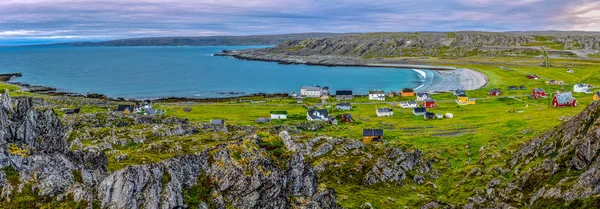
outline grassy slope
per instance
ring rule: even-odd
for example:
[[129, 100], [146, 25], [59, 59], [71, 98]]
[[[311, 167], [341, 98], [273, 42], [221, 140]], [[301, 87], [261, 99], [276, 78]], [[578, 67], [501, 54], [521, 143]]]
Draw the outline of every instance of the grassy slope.
[[[434, 183], [437, 189], [432, 184], [416, 185], [409, 180], [405, 186], [383, 185], [368, 187], [352, 184], [338, 184], [336, 178], [325, 176], [321, 179], [329, 186], [335, 188], [344, 206], [354, 208], [365, 202], [370, 202], [379, 208], [394, 208], [407, 205], [417, 206], [427, 199], [436, 199], [458, 204], [466, 202], [466, 198], [472, 194], [474, 189], [483, 189], [488, 179], [468, 179], [455, 188], [473, 168], [480, 167], [483, 161], [486, 169], [503, 164], [503, 160], [510, 156], [508, 152], [537, 133], [541, 133], [559, 124], [561, 116], [571, 116], [576, 114], [592, 101], [590, 94], [574, 94], [579, 101], [579, 107], [571, 108], [549, 108], [550, 99], [532, 100], [527, 97], [533, 87], [543, 87], [549, 95], [562, 87], [545, 84], [548, 79], [562, 80], [570, 84], [581, 82], [600, 85], [600, 77], [597, 73], [597, 61], [554, 60], [555, 67], [548, 69], [536, 66], [540, 61], [534, 59], [494, 58], [467, 58], [456, 60], [439, 60], [432, 58], [430, 62], [443, 62], [454, 66], [474, 69], [485, 73], [491, 81], [484, 89], [467, 92], [471, 98], [478, 98], [477, 105], [459, 106], [453, 101], [455, 97], [449, 93], [433, 95], [440, 107], [431, 111], [435, 113], [454, 113], [455, 119], [425, 121], [422, 117], [413, 116], [410, 110], [395, 108], [395, 116], [387, 118], [377, 118], [374, 111], [378, 107], [389, 107], [389, 104], [360, 104], [368, 101], [364, 98], [355, 99], [351, 113], [358, 122], [354, 124], [342, 124], [336, 127], [329, 127], [317, 134], [360, 139], [362, 128], [384, 128], [387, 143], [405, 147], [416, 147], [424, 151], [428, 157], [439, 160], [434, 166], [444, 172]], [[229, 123], [255, 125], [254, 120], [258, 117], [266, 117], [271, 110], [287, 110], [294, 119], [276, 123], [295, 123], [303, 120], [306, 109], [291, 99], [270, 100], [263, 104], [204, 104], [186, 105], [192, 107], [192, 112], [183, 112], [185, 105], [171, 104], [162, 104], [168, 115], [188, 118], [193, 121], [204, 122], [216, 118], [226, 119]], [[503, 96], [514, 96], [517, 98], [496, 98], [487, 96], [487, 91], [492, 88], [501, 88], [504, 92]], [[506, 91], [508, 85], [526, 85], [527, 91]], [[542, 76], [541, 80], [531, 80], [524, 78], [529, 72]], [[487, 153], [500, 153], [491, 161], [488, 154], [479, 151], [484, 146]], [[409, 99], [396, 97], [391, 101], [400, 101]], [[566, 69], [573, 69], [575, 74], [567, 74]], [[571, 91], [573, 86], [565, 86], [565, 91]], [[509, 67], [514, 70], [503, 70], [499, 66]], [[395, 202], [388, 201], [386, 197], [394, 198]], [[335, 116], [341, 112], [332, 111]], [[314, 104], [317, 100], [307, 101]], [[477, 64], [483, 62], [489, 64]]]
[[[489, 169], [505, 163], [502, 161], [510, 157], [510, 151], [537, 133], [544, 132], [560, 123], [559, 117], [575, 115], [591, 102], [591, 94], [575, 94], [579, 101], [580, 106], [575, 108], [548, 108], [549, 100], [531, 100], [526, 97], [533, 87], [542, 87], [549, 93], [559, 90], [560, 86], [551, 86], [544, 83], [548, 79], [562, 80], [570, 84], [584, 82], [600, 86], [600, 76], [597, 72], [598, 61], [554, 60], [554, 68], [547, 69], [536, 66], [541, 60], [526, 58], [493, 58], [473, 57], [471, 58], [449, 59], [426, 58], [425, 62], [475, 69], [486, 74], [490, 80], [489, 85], [480, 90], [467, 92], [470, 97], [479, 99], [476, 105], [459, 106], [452, 101], [456, 98], [449, 93], [433, 95], [440, 107], [431, 111], [437, 113], [453, 113], [456, 118], [452, 119], [424, 121], [422, 117], [413, 116], [409, 110], [395, 108], [395, 116], [387, 118], [375, 118], [375, 108], [380, 107], [389, 107], [388, 103], [372, 104], [365, 98], [356, 98], [353, 102], [354, 109], [350, 111], [354, 116], [356, 123], [329, 127], [319, 132], [306, 134], [311, 135], [327, 135], [360, 139], [362, 128], [385, 128], [386, 143], [396, 146], [415, 147], [423, 150], [428, 158], [434, 160], [434, 167], [442, 171], [440, 178], [422, 185], [417, 185], [408, 179], [403, 186], [381, 185], [366, 187], [356, 183], [337, 184], [346, 180], [331, 176], [322, 176], [321, 180], [328, 186], [336, 189], [341, 204], [348, 208], [355, 208], [366, 201], [378, 208], [396, 208], [404, 206], [419, 206], [429, 199], [435, 199], [457, 204], [464, 203], [475, 189], [483, 189], [489, 179], [481, 178], [465, 178], [473, 168]], [[254, 120], [259, 117], [268, 117], [271, 110], [284, 110], [289, 112], [290, 120], [273, 122], [276, 124], [291, 124], [305, 120], [306, 108], [291, 99], [276, 99], [260, 104], [241, 103], [165, 104], [157, 104], [158, 108], [167, 110], [167, 115], [185, 118], [197, 122], [207, 122], [211, 119], [219, 118], [226, 119], [229, 124], [255, 125]], [[131, 164], [153, 162], [171, 157], [171, 155], [153, 151], [139, 153], [137, 150], [144, 150], [145, 145], [115, 147], [120, 153], [129, 154], [129, 159], [117, 163], [111, 158], [110, 167], [112, 171]], [[176, 140], [185, 146], [183, 153], [194, 153], [186, 147], [202, 148], [217, 142], [209, 140], [211, 134], [185, 138], [175, 137], [165, 140]], [[505, 96], [516, 96], [517, 98], [495, 98], [487, 96], [487, 91], [492, 88], [502, 88]], [[0, 83], [0, 89], [10, 89], [12, 96], [33, 95], [28, 93], [20, 93], [17, 87]], [[527, 85], [527, 91], [506, 91], [508, 85]], [[524, 78], [529, 73], [539, 74], [543, 78], [537, 81]], [[92, 107], [84, 107], [84, 112], [107, 111]], [[409, 100], [413, 98], [394, 97], [385, 102]], [[312, 105], [318, 103], [317, 99], [306, 99], [306, 105]], [[183, 109], [187, 106], [192, 107], [192, 111], [186, 113]], [[525, 108], [527, 102], [529, 108], [521, 113], [515, 113]], [[515, 69], [510, 71], [503, 70], [499, 66]], [[573, 69], [575, 74], [566, 73], [566, 69]], [[565, 86], [566, 90], [572, 90], [572, 86]], [[388, 201], [386, 197], [391, 197], [395, 202]], [[335, 116], [341, 112], [331, 111]]]

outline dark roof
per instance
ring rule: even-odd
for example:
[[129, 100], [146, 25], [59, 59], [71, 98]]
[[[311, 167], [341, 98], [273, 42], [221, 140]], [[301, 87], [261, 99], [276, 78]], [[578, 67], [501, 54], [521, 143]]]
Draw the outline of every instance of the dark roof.
[[415, 91], [411, 88], [406, 88], [402, 89], [402, 92], [413, 92]]
[[148, 105], [152, 104], [152, 101], [150, 100], [144, 100], [142, 104], [143, 105]]
[[467, 95], [463, 93], [462, 94], [458, 94], [457, 96], [462, 97], [467, 97]]
[[256, 122], [261, 123], [271, 122], [270, 121], [270, 119], [268, 118], [258, 118], [256, 121]]
[[429, 93], [416, 93], [418, 97], [422, 97], [425, 96], [429, 97], [430, 96]]
[[600, 96], [600, 91], [597, 91], [595, 94], [599, 96]]
[[350, 114], [343, 114], [339, 117], [342, 117], [348, 119], [352, 119], [352, 115]]
[[544, 90], [540, 88], [534, 88], [533, 91], [536, 92], [544, 92]]
[[127, 108], [129, 111], [133, 111], [134, 110], [134, 106], [132, 105], [119, 105], [118, 104], [117, 111], [121, 112], [126, 110]]
[[374, 91], [369, 91], [369, 94], [383, 94], [386, 92], [382, 90], [372, 90]]
[[[501, 92], [501, 90], [499, 89], [491, 89], [490, 92]], [[515, 88], [516, 88], [516, 87], [515, 86]]]
[[329, 90], [329, 87], [327, 86], [325, 86], [321, 89], [325, 90]]
[[383, 136], [384, 134], [382, 129], [363, 129], [363, 136]]
[[389, 112], [393, 112], [393, 110], [388, 108], [377, 108], [377, 112], [383, 112], [381, 113]]
[[422, 101], [426, 102], [435, 102], [435, 100], [431, 99], [426, 99]]
[[430, 112], [426, 112], [424, 116], [428, 118], [436, 117], [435, 116], [435, 114]]
[[336, 95], [353, 95], [352, 92], [353, 94], [352, 90], [337, 90], [336, 93]]
[[[316, 109], [312, 109], [308, 111], [308, 113], [311, 117], [312, 118], [316, 118], [314, 119], [319, 118], [314, 115], [317, 113], [318, 113], [326, 118], [329, 118], [328, 111], [326, 109], [314, 110]], [[316, 117], [313, 117], [314, 116]]]
[[413, 112], [426, 112], [426, 108], [419, 107], [421, 108], [415, 108], [414, 107]]

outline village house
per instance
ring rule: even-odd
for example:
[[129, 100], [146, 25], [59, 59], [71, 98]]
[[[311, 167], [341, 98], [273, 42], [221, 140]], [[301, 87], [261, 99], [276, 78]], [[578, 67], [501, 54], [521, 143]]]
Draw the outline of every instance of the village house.
[[488, 93], [488, 95], [493, 96], [500, 96], [502, 93], [503, 92], [499, 89], [491, 89]]
[[340, 117], [341, 121], [345, 123], [352, 123], [354, 121], [352, 115], [350, 114], [342, 114]]
[[430, 112], [426, 112], [424, 115], [424, 119], [427, 120], [431, 119], [435, 119], [435, 114]]
[[307, 112], [307, 119], [310, 121], [329, 121], [330, 119], [328, 112], [326, 109], [314, 110], [316, 109], [312, 109]]
[[518, 87], [516, 86], [510, 86], [509, 85], [508, 90], [518, 90]]
[[576, 107], [577, 105], [577, 100], [572, 96], [571, 92], [565, 92], [563, 93], [557, 92], [557, 94], [555, 94], [552, 100], [552, 106], [555, 107]]
[[288, 112], [286, 111], [271, 111], [270, 114], [270, 118], [273, 119], [287, 119], [287, 116]]
[[431, 99], [427, 99], [423, 101], [423, 107], [428, 108], [434, 108], [438, 107], [435, 101], [436, 100]]
[[473, 105], [477, 102], [474, 101], [476, 100], [470, 99], [465, 95], [458, 95], [457, 101], [456, 99], [457, 104], [462, 105]]
[[363, 129], [363, 143], [365, 144], [369, 144], [373, 142], [383, 142], [384, 134], [384, 133], [383, 129]]
[[415, 96], [415, 93], [413, 89], [411, 88], [405, 88], [403, 89], [402, 89], [400, 93], [402, 97], [410, 97]]
[[330, 88], [328, 86], [324, 86], [321, 91], [322, 96], [323, 95], [325, 95], [329, 96], [330, 94]]
[[341, 103], [336, 105], [336, 109], [340, 111], [348, 111], [352, 109], [352, 107], [350, 103]]
[[544, 90], [540, 88], [534, 88], [532, 91], [532, 97], [535, 99], [546, 98], [547, 96]]
[[125, 114], [134, 113], [135, 109], [134, 105], [118, 105], [117, 109], [116, 110], [117, 112], [121, 112]]
[[400, 102], [399, 106], [402, 108], [414, 108], [418, 107], [418, 103], [415, 101], [407, 101], [403, 102]]
[[429, 93], [416, 93], [416, 101], [423, 101], [427, 99], [431, 99], [431, 97]]
[[369, 100], [375, 100], [384, 101], [385, 99], [385, 92], [382, 90], [372, 90], [374, 91], [369, 91]]
[[269, 123], [271, 120], [268, 118], [258, 118], [257, 120], [256, 118], [256, 123]]
[[525, 76], [529, 79], [536, 80], [540, 79], [538, 78], [540, 77], [534, 74], [532, 74]]
[[417, 116], [421, 116], [425, 114], [427, 112], [426, 108], [422, 107], [418, 108], [414, 108], [413, 110], [413, 114]]
[[211, 119], [210, 122], [211, 125], [225, 125], [225, 120], [221, 119]]
[[574, 71], [570, 69], [570, 70], [565, 71], [570, 74], [573, 74], [574, 72]]
[[458, 90], [454, 90], [453, 93], [455, 96], [464, 95], [466, 95], [465, 91], [460, 89], [456, 89]]
[[320, 87], [316, 86], [303, 86], [300, 91], [300, 95], [306, 97], [317, 98], [321, 97], [322, 93], [322, 89]]
[[582, 83], [574, 85], [574, 92], [583, 93], [591, 93], [590, 89], [591, 87], [590, 85]]
[[390, 117], [394, 115], [394, 113], [392, 109], [388, 108], [378, 108], [377, 107], [376, 112], [377, 117]]
[[564, 81], [551, 80], [547, 82], [547, 84], [554, 85], [563, 85], [565, 84]]
[[593, 96], [593, 101], [599, 101], [600, 99], [600, 91], [597, 91]]
[[526, 86], [522, 85], [518, 88], [521, 90], [526, 90]]
[[354, 98], [352, 90], [337, 90], [336, 93], [336, 100], [352, 100]]

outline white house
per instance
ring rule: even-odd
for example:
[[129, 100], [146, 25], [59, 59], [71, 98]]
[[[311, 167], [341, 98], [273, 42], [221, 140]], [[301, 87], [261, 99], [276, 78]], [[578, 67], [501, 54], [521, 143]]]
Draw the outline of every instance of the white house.
[[326, 109], [314, 110], [316, 109], [312, 109], [307, 112], [307, 119], [310, 121], [315, 121], [313, 120], [322, 121], [329, 121], [330, 119], [330, 118]]
[[270, 114], [272, 120], [277, 119], [287, 119], [287, 111], [271, 111]]
[[369, 91], [369, 100], [375, 100], [384, 101], [386, 96], [384, 91], [380, 90], [372, 90], [374, 91]]
[[376, 113], [378, 118], [379, 117], [389, 117], [394, 115], [394, 113], [392, 109], [386, 108], [377, 108]]
[[418, 103], [415, 101], [405, 101], [407, 102], [402, 102], [398, 105], [402, 108], [416, 108], [418, 107]]
[[301, 96], [317, 98], [321, 97], [322, 93], [322, 91], [321, 87], [313, 86], [302, 86], [300, 92]]
[[574, 87], [574, 92], [585, 93], [591, 93], [590, 89], [591, 87], [591, 86], [587, 84], [582, 83], [580, 84], [576, 84]]
[[431, 97], [429, 93], [417, 93], [416, 96], [417, 94], [416, 100], [419, 101], [423, 101], [427, 99], [431, 99]]

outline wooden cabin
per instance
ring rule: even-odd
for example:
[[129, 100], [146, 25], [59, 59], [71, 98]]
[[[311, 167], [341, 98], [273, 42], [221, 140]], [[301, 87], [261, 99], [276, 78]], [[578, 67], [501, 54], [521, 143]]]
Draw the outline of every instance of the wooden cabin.
[[352, 115], [350, 114], [342, 114], [340, 117], [341, 121], [345, 123], [352, 123], [354, 121]]
[[427, 99], [423, 101], [424, 103], [423, 102], [423, 107], [428, 108], [434, 108], [438, 107], [436, 103], [435, 104], [435, 100], [429, 99]]
[[135, 110], [135, 109], [134, 105], [118, 105], [118, 106], [116, 110], [117, 112], [121, 112], [125, 114], [133, 113]]
[[401, 90], [401, 96], [404, 97], [411, 97], [415, 96], [415, 93], [413, 89], [411, 88], [405, 88]]
[[538, 76], [534, 74], [531, 74], [526, 76], [528, 79], [536, 80], [539, 79], [539, 76]]
[[456, 101], [458, 103], [456, 104], [463, 105], [474, 105], [476, 103], [475, 100], [470, 99], [465, 95], [459, 95]]
[[593, 101], [599, 101], [600, 99], [600, 91], [597, 91], [593, 96]]
[[571, 92], [567, 92], [563, 93], [557, 92], [559, 93], [555, 94], [552, 100], [552, 106], [555, 107], [576, 107], [577, 105], [577, 100], [572, 96]]
[[493, 96], [500, 96], [502, 93], [503, 92], [499, 89], [491, 89], [488, 93], [488, 95]]
[[363, 132], [363, 143], [365, 144], [369, 144], [373, 142], [383, 142], [384, 136], [384, 134], [383, 129], [364, 129]]
[[546, 98], [547, 96], [544, 90], [540, 88], [534, 88], [532, 91], [532, 97], [535, 99]]

